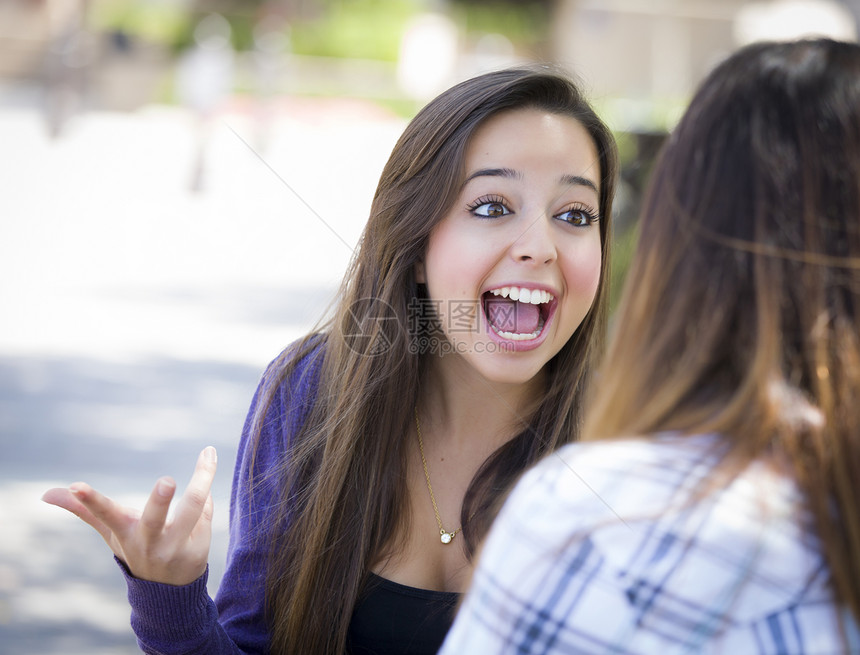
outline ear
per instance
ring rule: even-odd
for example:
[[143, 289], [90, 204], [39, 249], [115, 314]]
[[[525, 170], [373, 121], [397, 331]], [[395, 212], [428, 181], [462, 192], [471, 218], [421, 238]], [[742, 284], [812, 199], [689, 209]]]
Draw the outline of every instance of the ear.
[[426, 284], [426, 277], [424, 263], [423, 261], [418, 261], [415, 265], [414, 270], [415, 274], [416, 282], [420, 284]]

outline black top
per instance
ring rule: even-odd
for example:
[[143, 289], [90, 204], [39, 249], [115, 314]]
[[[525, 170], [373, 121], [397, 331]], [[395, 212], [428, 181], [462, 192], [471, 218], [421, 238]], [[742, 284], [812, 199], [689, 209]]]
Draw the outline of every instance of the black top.
[[436, 655], [453, 621], [460, 594], [455, 592], [443, 592], [405, 586], [371, 573], [367, 587], [358, 600], [349, 627], [347, 642], [347, 652], [351, 655]]

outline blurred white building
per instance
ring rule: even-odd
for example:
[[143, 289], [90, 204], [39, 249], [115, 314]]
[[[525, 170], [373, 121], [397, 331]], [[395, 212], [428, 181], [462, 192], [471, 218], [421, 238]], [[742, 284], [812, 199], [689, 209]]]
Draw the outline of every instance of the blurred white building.
[[752, 41], [767, 39], [785, 40], [811, 35], [826, 35], [841, 39], [856, 40], [860, 2], [828, 0], [592, 0], [562, 0], [559, 4], [552, 37], [556, 59], [582, 78], [593, 99], [608, 104], [621, 129], [641, 129], [665, 127], [673, 121], [672, 106], [682, 106], [695, 86], [714, 65], [739, 46]]

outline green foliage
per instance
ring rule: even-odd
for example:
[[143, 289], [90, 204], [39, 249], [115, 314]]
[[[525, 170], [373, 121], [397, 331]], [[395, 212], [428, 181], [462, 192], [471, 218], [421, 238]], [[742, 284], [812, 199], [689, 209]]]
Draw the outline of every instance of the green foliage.
[[626, 131], [614, 131], [614, 134], [618, 150], [618, 157], [621, 166], [629, 165], [637, 156], [638, 150], [634, 135], [630, 132]]
[[[291, 48], [297, 54], [321, 56], [363, 58], [394, 62], [397, 58], [403, 33], [410, 19], [426, 9], [426, 4], [417, 0], [320, 0], [320, 9], [314, 17], [295, 19], [290, 27]], [[153, 2], [149, 0], [92, 0], [90, 12], [91, 25], [98, 31], [121, 30], [137, 38], [164, 45], [174, 52], [182, 51], [192, 44], [194, 28], [203, 14], [198, 6], [175, 2]], [[547, 2], [513, 2], [502, 0], [487, 0], [480, 2], [456, 2], [451, 7], [451, 17], [461, 25], [467, 36], [494, 33], [502, 34], [516, 44], [529, 46], [545, 39], [548, 11]], [[253, 8], [259, 3], [245, 0], [245, 4], [238, 2], [212, 2], [212, 11], [219, 11], [231, 23], [233, 48], [240, 51], [252, 49], [254, 24], [259, 14]]]
[[408, 20], [421, 9], [413, 2], [406, 0], [333, 0], [327, 3], [327, 10], [316, 19], [294, 24], [291, 35], [292, 49], [296, 54], [323, 56], [364, 58], [396, 62], [402, 36]]
[[612, 245], [611, 260], [610, 289], [610, 313], [613, 313], [618, 304], [639, 235], [638, 222], [623, 230], [615, 232]]
[[454, 16], [469, 34], [481, 34], [496, 33], [504, 35], [515, 44], [528, 45], [545, 40], [549, 13], [544, 3], [532, 2], [506, 2], [502, 0], [494, 0], [485, 2], [460, 2], [454, 8]]
[[189, 14], [179, 3], [155, 2], [144, 2], [137, 0], [103, 0], [91, 3], [88, 18], [92, 27], [99, 31], [121, 31], [150, 42], [171, 46], [189, 30]]

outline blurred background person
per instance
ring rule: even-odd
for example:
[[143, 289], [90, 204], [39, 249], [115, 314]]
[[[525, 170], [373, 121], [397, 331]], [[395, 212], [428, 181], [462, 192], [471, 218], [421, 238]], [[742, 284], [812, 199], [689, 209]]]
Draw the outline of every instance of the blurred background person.
[[230, 41], [231, 29], [229, 22], [220, 14], [209, 14], [201, 19], [194, 28], [194, 44], [178, 59], [176, 75], [179, 100], [192, 111], [197, 123], [196, 152], [191, 176], [190, 189], [197, 192], [202, 188], [205, 163], [206, 145], [212, 119], [233, 88], [233, 66], [234, 52]]

